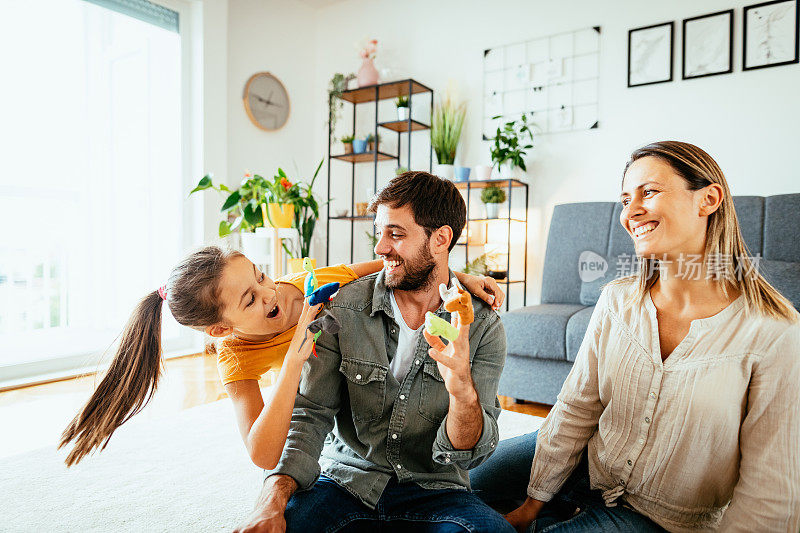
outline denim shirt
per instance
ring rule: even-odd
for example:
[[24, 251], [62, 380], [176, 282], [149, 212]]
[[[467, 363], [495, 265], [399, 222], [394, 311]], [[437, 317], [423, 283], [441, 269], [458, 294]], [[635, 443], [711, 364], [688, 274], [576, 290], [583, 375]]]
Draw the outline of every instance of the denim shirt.
[[[418, 336], [414, 360], [408, 373], [400, 383], [389, 370], [390, 359], [396, 352], [398, 333], [382, 271], [347, 284], [326, 308], [342, 324], [338, 335], [321, 334], [317, 344], [317, 357], [310, 357], [304, 368], [293, 412], [289, 434], [279, 464], [266, 475], [283, 474], [291, 476], [302, 490], [311, 488], [322, 471], [369, 507], [374, 509], [390, 478], [396, 477], [400, 483], [414, 482], [426, 489], [458, 488], [469, 489], [468, 469], [477, 466], [489, 457], [498, 443], [497, 418], [500, 412], [497, 389], [506, 354], [506, 337], [499, 316], [483, 301], [473, 297], [475, 319], [469, 330], [471, 373], [483, 412], [483, 432], [473, 449], [454, 450], [446, 431], [446, 417], [449, 405], [449, 395], [435, 362], [428, 354], [429, 346], [422, 335]], [[447, 320], [451, 317], [441, 305], [435, 314]]]

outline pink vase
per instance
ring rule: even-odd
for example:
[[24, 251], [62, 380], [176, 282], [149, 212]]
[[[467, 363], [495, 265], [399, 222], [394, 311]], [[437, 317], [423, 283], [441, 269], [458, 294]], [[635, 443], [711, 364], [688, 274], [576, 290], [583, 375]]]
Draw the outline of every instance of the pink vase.
[[363, 87], [377, 84], [378, 82], [379, 74], [371, 58], [364, 58], [357, 75], [357, 79], [359, 87]]

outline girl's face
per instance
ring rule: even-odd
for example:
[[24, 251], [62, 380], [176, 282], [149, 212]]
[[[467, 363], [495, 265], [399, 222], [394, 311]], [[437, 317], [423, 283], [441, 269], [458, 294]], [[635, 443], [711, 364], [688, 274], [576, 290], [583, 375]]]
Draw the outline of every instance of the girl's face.
[[691, 255], [704, 254], [709, 201], [709, 188], [712, 197], [716, 194], [718, 186], [714, 185], [695, 191], [689, 190], [686, 181], [672, 169], [670, 165], [659, 158], [648, 156], [639, 159], [632, 163], [625, 174], [620, 198], [623, 206], [619, 220], [633, 240], [637, 255], [677, 258], [680, 254]]
[[223, 308], [224, 321], [236, 332], [250, 335], [264, 335], [280, 333], [290, 328], [286, 295], [283, 291], [277, 290], [276, 284], [245, 257], [239, 256], [231, 259], [224, 268], [220, 282], [220, 297]]

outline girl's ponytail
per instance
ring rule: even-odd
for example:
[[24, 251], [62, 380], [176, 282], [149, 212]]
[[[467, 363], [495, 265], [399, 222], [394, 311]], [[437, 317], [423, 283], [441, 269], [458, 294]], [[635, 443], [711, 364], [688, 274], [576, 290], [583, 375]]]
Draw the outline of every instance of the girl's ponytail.
[[163, 300], [158, 291], [153, 291], [140, 301], [124, 329], [116, 354], [108, 370], [97, 388], [85, 405], [62, 433], [59, 449], [74, 440], [76, 444], [65, 460], [68, 467], [76, 464], [95, 448], [104, 449], [115, 430], [144, 408], [151, 399], [156, 389], [161, 372], [161, 324]]

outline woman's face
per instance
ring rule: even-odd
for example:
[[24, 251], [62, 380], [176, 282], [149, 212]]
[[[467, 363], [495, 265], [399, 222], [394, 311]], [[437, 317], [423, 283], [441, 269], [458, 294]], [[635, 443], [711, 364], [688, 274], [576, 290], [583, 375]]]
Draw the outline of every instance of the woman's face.
[[291, 327], [285, 293], [278, 290], [276, 284], [245, 257], [238, 256], [231, 259], [224, 268], [220, 282], [219, 294], [223, 308], [223, 319], [235, 332], [253, 335], [264, 335], [281, 333]]
[[639, 159], [632, 163], [625, 174], [620, 198], [623, 206], [620, 216], [620, 222], [632, 238], [637, 255], [677, 258], [680, 254], [695, 255], [704, 253], [708, 213], [703, 210], [707, 187], [694, 192], [687, 188], [688, 183], [660, 158], [648, 156]]

